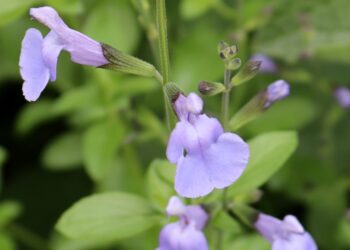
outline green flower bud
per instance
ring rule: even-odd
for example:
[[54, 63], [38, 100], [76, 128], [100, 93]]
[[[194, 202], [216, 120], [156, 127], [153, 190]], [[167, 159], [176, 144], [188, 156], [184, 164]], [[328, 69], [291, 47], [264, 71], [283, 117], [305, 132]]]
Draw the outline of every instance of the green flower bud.
[[218, 94], [223, 92], [226, 90], [225, 86], [221, 83], [213, 82], [201, 81], [198, 86], [198, 89], [200, 93], [204, 95], [208, 95], [210, 96]]
[[179, 95], [183, 93], [179, 87], [174, 83], [172, 82], [170, 82], [165, 85], [165, 91], [168, 98], [171, 103], [174, 103], [177, 99], [179, 96]]
[[232, 70], [237, 70], [241, 65], [241, 59], [239, 58], [235, 58], [230, 61], [228, 63], [226, 67], [227, 69]]
[[138, 75], [152, 77], [157, 77], [157, 74], [159, 74], [153, 65], [140, 59], [124, 53], [106, 44], [101, 44], [103, 52], [104, 57], [111, 63], [103, 65], [100, 67], [121, 72]]
[[251, 79], [258, 73], [261, 63], [261, 61], [249, 61], [249, 62], [245, 64], [241, 70], [231, 79], [231, 83], [234, 87], [235, 86], [239, 85]]
[[233, 58], [237, 55], [238, 51], [238, 49], [236, 45], [229, 46], [226, 42], [222, 41], [218, 43], [218, 53], [221, 59], [225, 61], [229, 60]]

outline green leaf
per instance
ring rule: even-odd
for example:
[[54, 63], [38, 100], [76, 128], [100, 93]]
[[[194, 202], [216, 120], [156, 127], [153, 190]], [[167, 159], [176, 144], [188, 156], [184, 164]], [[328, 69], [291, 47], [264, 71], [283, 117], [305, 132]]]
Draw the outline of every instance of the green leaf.
[[140, 197], [125, 193], [115, 192], [110, 193], [96, 194], [82, 199], [76, 203], [63, 214], [57, 223], [56, 227], [61, 233], [70, 238], [77, 239], [87, 239], [96, 240], [96, 242], [102, 242], [115, 241], [130, 237], [145, 231], [155, 225], [158, 221], [158, 216], [147, 201]]
[[27, 11], [30, 6], [39, 1], [37, 0], [10, 0], [12, 1], [4, 0], [0, 0], [0, 7], [1, 5], [0, 12], [0, 25], [3, 25], [16, 19], [21, 15]]
[[296, 132], [290, 131], [286, 131], [282, 132], [273, 132], [262, 134], [249, 141], [250, 153], [250, 159], [247, 167], [243, 174], [229, 189], [229, 194], [234, 195], [253, 190], [268, 181], [271, 176], [278, 171], [295, 150], [298, 144], [298, 140]]
[[81, 0], [46, 0], [48, 4], [49, 5], [56, 9], [59, 13], [74, 14], [80, 13], [83, 11], [83, 7], [84, 7]]
[[85, 84], [87, 85], [80, 86], [63, 93], [63, 95], [59, 97], [53, 105], [53, 112], [58, 115], [68, 114], [72, 112], [86, 108], [91, 108], [96, 105], [100, 101], [99, 90], [96, 84]]
[[115, 156], [118, 148], [122, 142], [124, 130], [118, 122], [112, 121], [106, 121], [91, 126], [88, 128], [83, 137], [83, 161], [85, 164], [86, 169], [88, 173], [93, 180], [98, 181], [104, 177], [112, 163]]
[[[317, 55], [320, 52], [328, 51], [330, 56], [332, 56], [332, 50], [339, 51], [339, 48], [344, 48], [349, 46], [350, 40], [350, 36], [348, 31], [350, 27], [350, 19], [347, 17], [350, 6], [350, 2], [346, 0], [336, 0], [332, 1], [324, 0], [318, 2], [306, 1], [287, 1], [279, 6], [271, 20], [265, 27], [258, 32], [256, 43], [256, 51], [267, 54], [289, 61], [296, 61], [306, 49], [310, 52]], [[341, 56], [349, 58], [349, 49]], [[288, 8], [288, 12], [284, 11]]]
[[171, 196], [176, 194], [174, 187], [174, 183], [175, 173], [176, 169], [174, 165], [170, 163], [166, 160], [156, 159], [150, 164], [147, 174], [147, 192], [149, 197], [152, 202], [160, 208], [163, 209], [165, 208]]
[[244, 250], [251, 250], [256, 249], [263, 250], [267, 250], [271, 249], [271, 246], [267, 240], [266, 240], [261, 236], [257, 234], [250, 234], [248, 235], [240, 235], [240, 237], [236, 237], [236, 238], [233, 242], [226, 245], [224, 249], [227, 250], [235, 249]]
[[80, 133], [73, 132], [69, 132], [59, 136], [54, 139], [45, 149], [42, 156], [42, 160], [45, 167], [49, 169], [58, 171], [63, 170], [67, 170], [78, 167], [82, 164], [82, 153], [81, 151], [82, 137]]
[[17, 218], [20, 214], [22, 210], [22, 208], [19, 203], [12, 201], [2, 201], [0, 204], [0, 228], [4, 227], [5, 226], [12, 221]]
[[186, 18], [190, 19], [191, 18], [195, 18], [205, 13], [206, 12], [215, 5], [218, 1], [219, 0], [182, 0], [180, 6], [180, 11], [183, 17]]
[[0, 233], [0, 249], [3, 250], [15, 250], [17, 249], [15, 244], [14, 240], [5, 233], [1, 232]]
[[85, 25], [83, 31], [85, 33], [99, 41], [110, 45], [126, 53], [133, 52], [137, 47], [140, 37], [140, 29], [135, 15], [128, 1], [124, 0], [115, 1], [111, 0], [107, 1], [99, 1], [99, 2], [88, 17]]
[[[248, 132], [252, 134], [257, 134], [270, 131], [283, 130], [297, 130], [302, 128], [311, 122], [318, 116], [319, 110], [316, 104], [311, 100], [306, 98], [300, 97], [290, 97], [275, 104], [268, 110], [254, 121], [246, 125], [243, 130]], [[298, 114], [297, 116], [293, 116], [290, 114]], [[301, 109], [304, 112], [300, 112]]]
[[36, 128], [42, 124], [52, 119], [53, 117], [52, 107], [53, 103], [49, 100], [41, 99], [40, 101], [33, 103], [28, 103], [21, 111], [18, 117], [17, 116], [16, 126], [16, 130], [19, 134], [24, 135], [28, 133], [35, 128]]

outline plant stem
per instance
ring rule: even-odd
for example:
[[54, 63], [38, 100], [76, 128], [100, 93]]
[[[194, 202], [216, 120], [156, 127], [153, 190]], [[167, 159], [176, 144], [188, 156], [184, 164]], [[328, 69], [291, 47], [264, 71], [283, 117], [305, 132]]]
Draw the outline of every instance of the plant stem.
[[158, 34], [158, 40], [160, 60], [162, 78], [164, 102], [165, 114], [166, 118], [166, 122], [169, 132], [171, 129], [171, 116], [172, 112], [170, 104], [165, 90], [165, 86], [169, 81], [169, 53], [168, 49], [167, 26], [167, 20], [166, 13], [165, 0], [156, 0], [156, 19]]
[[163, 84], [165, 85], [169, 80], [169, 53], [168, 48], [167, 27], [167, 20], [166, 13], [165, 0], [156, 0], [156, 19], [158, 34], [159, 51], [160, 57], [161, 70], [163, 77]]
[[226, 88], [226, 90], [223, 94], [222, 99], [222, 121], [224, 129], [226, 130], [228, 129], [229, 111], [229, 105], [230, 89], [231, 91], [230, 85], [230, 81], [231, 71], [225, 68], [224, 77], [224, 84]]
[[7, 226], [7, 228], [10, 233], [19, 241], [21, 242], [28, 247], [32, 249], [41, 250], [45, 250], [49, 249], [49, 248], [45, 241], [39, 236], [28, 230], [22, 226], [14, 223], [11, 224]]

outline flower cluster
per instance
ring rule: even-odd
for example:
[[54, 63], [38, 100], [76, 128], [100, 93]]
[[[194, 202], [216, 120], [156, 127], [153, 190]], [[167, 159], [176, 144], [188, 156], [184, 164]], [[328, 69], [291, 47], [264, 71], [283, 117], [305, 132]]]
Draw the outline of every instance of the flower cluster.
[[186, 96], [179, 94], [174, 103], [174, 108], [177, 114], [179, 121], [170, 136], [166, 152], [167, 157], [170, 162], [177, 164], [177, 168], [175, 180], [175, 189], [181, 196], [193, 198], [206, 195], [216, 188], [222, 189], [230, 185], [240, 177], [248, 163], [249, 155], [249, 147], [238, 135], [231, 133], [225, 133], [219, 121], [215, 118], [211, 118], [204, 114], [201, 114], [203, 106], [203, 102], [200, 97], [193, 93]]
[[167, 206], [167, 212], [168, 216], [177, 216], [179, 219], [179, 221], [169, 224], [164, 227], [160, 233], [159, 242], [159, 246], [156, 250], [209, 250], [208, 246], [207, 241], [203, 232], [202, 231], [208, 219], [208, 215], [201, 206], [193, 205], [185, 206], [179, 198], [175, 196], [171, 197]]

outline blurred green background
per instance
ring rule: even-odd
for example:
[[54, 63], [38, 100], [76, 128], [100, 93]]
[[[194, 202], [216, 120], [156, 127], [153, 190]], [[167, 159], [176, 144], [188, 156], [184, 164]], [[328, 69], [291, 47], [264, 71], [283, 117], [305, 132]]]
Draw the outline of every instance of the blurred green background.
[[[50, 84], [36, 103], [27, 103], [22, 96], [18, 62], [22, 38], [27, 28], [36, 27], [46, 34], [47, 28], [30, 19], [28, 12], [30, 7], [52, 5], [70, 26], [96, 39], [155, 64], [157, 59], [152, 51], [152, 25], [154, 21], [154, 1], [150, 1], [149, 17], [142, 12], [142, 1], [120, 0], [0, 0], [0, 169], [1, 173], [0, 216], [0, 249], [45, 249], [47, 244], [53, 249], [89, 249], [89, 243], [71, 242], [62, 239], [54, 230], [54, 226], [61, 213], [77, 200], [94, 192], [117, 190], [144, 194], [144, 176], [151, 161], [156, 158], [163, 158], [168, 135], [164, 121], [162, 92], [158, 84], [152, 79], [120, 74], [73, 64], [66, 52], [61, 55], [58, 64], [57, 82]], [[291, 95], [239, 131], [246, 140], [262, 132], [278, 130], [299, 130], [299, 145], [297, 151], [280, 171], [262, 188], [264, 196], [254, 207], [280, 218], [287, 214], [296, 214], [316, 240], [321, 250], [350, 250], [350, 218], [346, 218], [346, 212], [350, 205], [350, 157], [348, 152], [350, 144], [350, 113], [339, 106], [332, 93], [336, 86], [350, 85], [350, 0], [345, 0], [169, 0], [167, 3], [171, 77], [186, 93], [197, 90], [197, 84], [202, 80], [223, 81], [223, 66], [217, 54], [216, 44], [221, 40], [238, 44], [240, 58], [246, 61], [254, 53], [262, 53], [271, 57], [279, 67], [276, 74], [260, 74], [248, 83], [233, 90], [231, 102], [231, 115], [254, 95], [274, 80], [284, 79], [291, 84]], [[155, 249], [159, 228], [155, 228], [131, 241], [127, 240], [101, 249]], [[218, 116], [220, 111], [220, 96], [205, 97], [207, 113]], [[253, 237], [236, 243], [234, 250], [261, 249], [248, 242], [254, 242]]]

